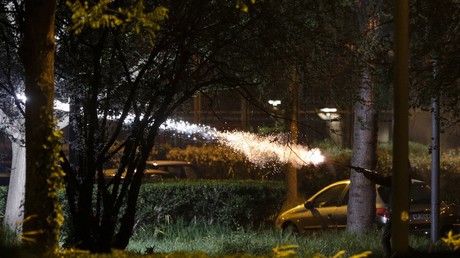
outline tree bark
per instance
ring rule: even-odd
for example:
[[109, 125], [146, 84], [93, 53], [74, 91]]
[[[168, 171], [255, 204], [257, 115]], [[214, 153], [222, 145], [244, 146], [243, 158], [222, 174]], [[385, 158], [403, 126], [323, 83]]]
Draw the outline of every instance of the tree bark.
[[10, 179], [8, 189], [8, 194], [7, 198], [4, 223], [8, 226], [8, 228], [19, 234], [22, 233], [22, 222], [24, 218], [23, 207], [25, 192], [25, 173], [26, 169], [25, 166], [25, 162], [26, 150], [24, 146], [18, 142], [12, 141], [12, 159]]
[[25, 71], [26, 115], [26, 185], [24, 209], [25, 220], [23, 227], [25, 243], [36, 253], [43, 253], [54, 251], [57, 246], [57, 239], [54, 228], [57, 219], [49, 214], [54, 214], [54, 202], [48, 195], [49, 186], [47, 181], [49, 169], [56, 161], [51, 159], [49, 149], [54, 147], [48, 144], [49, 138], [53, 132], [54, 69], [54, 25], [56, 5], [56, 0], [25, 0], [25, 32], [20, 54]]
[[[369, 69], [364, 67], [361, 76], [362, 76], [360, 89], [359, 92], [360, 98], [355, 104], [355, 110], [354, 135], [352, 165], [357, 167], [370, 168], [375, 168], [377, 161], [376, 157], [377, 137], [377, 122], [378, 114], [374, 105], [373, 88], [373, 84]], [[347, 230], [353, 232], [363, 232], [372, 227], [375, 217], [375, 200], [376, 196], [375, 185], [361, 174], [353, 171], [351, 173], [350, 197], [349, 195], [348, 213]]]
[[[290, 74], [289, 78], [288, 87], [290, 98], [290, 117], [288, 117], [290, 131], [291, 137], [290, 142], [291, 146], [297, 144], [298, 140], [298, 123], [299, 101], [299, 87], [297, 77], [297, 71], [295, 65], [291, 65], [289, 73]], [[292, 163], [288, 163], [288, 168], [286, 172], [285, 178], [286, 190], [286, 199], [284, 204], [283, 211], [293, 207], [298, 203], [297, 201], [298, 196], [297, 169]], [[296, 154], [290, 153], [291, 156]]]
[[25, 154], [24, 137], [25, 139], [24, 130], [24, 119], [22, 118], [12, 119], [5, 114], [1, 109], [0, 112], [0, 121], [5, 127], [6, 132], [11, 141], [12, 147], [12, 158], [10, 178], [8, 188], [8, 192], [5, 213], [4, 223], [7, 228], [18, 234], [22, 233], [23, 210], [23, 206], [25, 190]]

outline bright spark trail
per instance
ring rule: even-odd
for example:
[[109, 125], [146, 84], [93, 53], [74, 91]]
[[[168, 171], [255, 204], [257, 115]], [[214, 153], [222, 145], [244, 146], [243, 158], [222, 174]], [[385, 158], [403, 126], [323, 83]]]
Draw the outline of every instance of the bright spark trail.
[[318, 165], [325, 162], [325, 158], [321, 153], [320, 149], [316, 148], [311, 149], [306, 146], [296, 144], [292, 144], [278, 135], [261, 136], [253, 133], [238, 131], [232, 131], [220, 132], [214, 128], [209, 126], [193, 124], [183, 121], [178, 121], [169, 119], [161, 127], [162, 130], [173, 131], [191, 136], [193, 136], [195, 140], [197, 136], [205, 140], [214, 140], [223, 145], [227, 146], [236, 151], [242, 152], [248, 159], [252, 163], [260, 167], [264, 167], [268, 162], [277, 161], [283, 163], [291, 163], [294, 167], [299, 168], [306, 165]]

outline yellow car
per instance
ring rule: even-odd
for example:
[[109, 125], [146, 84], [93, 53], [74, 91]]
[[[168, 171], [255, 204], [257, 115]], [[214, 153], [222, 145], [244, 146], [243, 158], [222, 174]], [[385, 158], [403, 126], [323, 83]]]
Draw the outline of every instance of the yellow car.
[[[333, 228], [336, 229], [345, 228], [347, 223], [347, 208], [349, 193], [350, 180], [343, 180], [327, 186], [315, 194], [304, 203], [282, 213], [277, 219], [274, 226], [280, 230], [299, 233], [304, 233], [310, 230], [329, 229]], [[410, 218], [410, 228], [412, 233], [416, 233], [428, 235], [431, 230], [431, 191], [428, 185], [422, 181], [413, 179], [411, 183]], [[441, 201], [440, 210], [440, 219], [439, 228], [442, 235], [452, 229], [457, 232], [460, 227], [460, 207], [457, 205], [448, 205]], [[391, 190], [387, 187], [376, 185], [376, 223], [381, 226], [389, 220], [390, 216], [388, 203]]]

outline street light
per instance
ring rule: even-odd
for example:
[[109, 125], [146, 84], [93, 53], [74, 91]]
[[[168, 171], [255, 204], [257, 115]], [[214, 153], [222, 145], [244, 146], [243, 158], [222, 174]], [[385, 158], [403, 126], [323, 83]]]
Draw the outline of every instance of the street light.
[[277, 109], [277, 106], [281, 104], [281, 100], [268, 100], [268, 103], [272, 105], [274, 109]]
[[337, 112], [337, 108], [333, 108], [328, 107], [324, 108], [321, 108], [317, 114], [322, 120], [326, 121], [327, 125], [328, 135], [333, 141], [340, 144], [342, 143], [340, 115]]
[[[337, 111], [337, 109], [335, 108], [331, 108], [328, 107], [320, 109], [321, 112], [317, 113], [319, 117], [323, 120], [326, 120], [330, 122], [332, 118], [331, 115], [331, 113], [336, 113]], [[337, 116], [337, 115], [333, 117], [336, 118]]]

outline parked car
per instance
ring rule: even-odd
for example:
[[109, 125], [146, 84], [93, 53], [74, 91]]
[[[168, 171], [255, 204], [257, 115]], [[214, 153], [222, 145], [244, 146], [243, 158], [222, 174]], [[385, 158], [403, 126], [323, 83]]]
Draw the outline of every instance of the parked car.
[[[347, 223], [347, 207], [349, 195], [350, 180], [343, 180], [327, 186], [315, 194], [304, 203], [282, 213], [276, 220], [275, 225], [279, 230], [304, 233], [310, 230], [334, 228], [345, 228]], [[415, 233], [428, 235], [431, 230], [431, 191], [428, 185], [422, 181], [413, 179], [411, 183], [410, 200], [410, 219], [409, 224], [411, 232]], [[441, 202], [440, 209], [440, 219], [439, 228], [442, 235], [452, 229], [457, 232], [460, 227], [460, 207], [457, 205], [451, 205]], [[384, 186], [376, 185], [376, 221], [377, 225], [381, 226], [388, 222], [389, 216], [388, 204], [390, 196], [390, 189]]]
[[201, 177], [196, 167], [189, 162], [183, 161], [161, 160], [155, 161], [147, 161], [146, 167], [144, 172], [145, 178], [152, 178], [165, 179], [169, 178], [182, 179], [196, 179]]
[[[144, 171], [144, 178], [153, 179], [194, 179], [201, 178], [201, 174], [199, 173], [198, 169], [189, 162], [184, 161], [168, 160], [157, 160], [153, 161], [146, 161], [146, 167]], [[118, 169], [112, 168], [104, 170], [104, 173], [109, 177], [113, 177]], [[124, 172], [121, 178], [124, 178], [125, 174]]]

